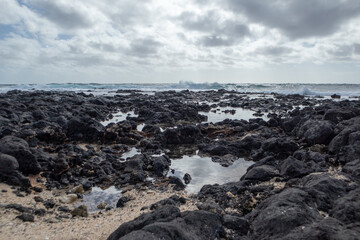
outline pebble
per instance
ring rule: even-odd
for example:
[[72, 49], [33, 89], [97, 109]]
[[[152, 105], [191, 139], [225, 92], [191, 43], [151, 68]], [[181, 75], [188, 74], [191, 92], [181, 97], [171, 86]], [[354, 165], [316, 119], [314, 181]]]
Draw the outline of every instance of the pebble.
[[69, 194], [65, 196], [59, 198], [59, 202], [65, 204], [69, 204], [75, 202], [78, 198], [79, 197], [75, 194]]

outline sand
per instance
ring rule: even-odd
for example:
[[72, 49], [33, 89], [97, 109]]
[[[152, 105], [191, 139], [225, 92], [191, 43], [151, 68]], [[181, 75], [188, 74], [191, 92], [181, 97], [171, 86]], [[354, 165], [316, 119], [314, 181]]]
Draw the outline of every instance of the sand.
[[[105, 239], [123, 223], [130, 221], [149, 210], [140, 211], [143, 206], [148, 206], [158, 201], [169, 197], [175, 193], [188, 199], [187, 203], [179, 208], [181, 211], [196, 210], [195, 202], [184, 192], [174, 192], [171, 190], [165, 192], [161, 192], [154, 190], [132, 190], [122, 194], [133, 199], [123, 208], [119, 208], [108, 211], [104, 211], [90, 214], [88, 218], [74, 217], [76, 218], [63, 219], [59, 222], [54, 223], [44, 222], [48, 219], [54, 219], [55, 214], [47, 214], [43, 217], [35, 216], [35, 222], [25, 222], [15, 217], [21, 214], [17, 210], [0, 207], [0, 239], [39, 239], [43, 240], [48, 239], [60, 239], [64, 240], [77, 239]], [[3, 207], [4, 204], [17, 203], [27, 207], [31, 207], [44, 208], [43, 204], [34, 202], [34, 196], [40, 196], [44, 199], [53, 199], [57, 201], [59, 192], [49, 191], [44, 191], [40, 193], [32, 193], [24, 197], [18, 197], [11, 191], [15, 191], [9, 186], [0, 182], [0, 190], [7, 190], [7, 192], [0, 192], [0, 203]], [[73, 208], [70, 204], [68, 208]], [[60, 194], [60, 196], [66, 193]]]

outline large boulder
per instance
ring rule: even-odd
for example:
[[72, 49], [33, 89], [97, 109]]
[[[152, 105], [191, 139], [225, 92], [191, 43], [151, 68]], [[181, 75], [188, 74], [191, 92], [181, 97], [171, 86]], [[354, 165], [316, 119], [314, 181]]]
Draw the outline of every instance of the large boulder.
[[115, 232], [111, 234], [108, 240], [119, 239], [129, 239], [133, 240], [148, 239], [200, 239], [198, 240], [207, 239], [217, 239], [225, 236], [225, 231], [222, 226], [222, 219], [220, 215], [214, 213], [203, 211], [196, 211], [180, 213], [176, 207], [172, 206], [166, 206], [151, 213], [144, 214], [131, 222], [121, 225]]
[[96, 142], [102, 139], [104, 135], [105, 129], [103, 125], [96, 121], [90, 118], [82, 117], [84, 118], [75, 118], [76, 117], [73, 118], [67, 122], [66, 129], [66, 133], [69, 139], [76, 141], [91, 142]]
[[357, 115], [353, 111], [345, 109], [329, 109], [325, 114], [323, 118], [324, 120], [328, 120], [336, 124], [344, 120], [347, 120], [351, 118], [356, 116]]
[[201, 135], [201, 133], [198, 127], [194, 125], [188, 125], [184, 126], [179, 126], [176, 128], [172, 129], [168, 129], [164, 131], [161, 137], [162, 141], [166, 144], [189, 144], [196, 143], [199, 138]]
[[312, 223], [312, 222], [321, 220], [322, 218], [318, 211], [316, 210], [311, 198], [307, 193], [299, 189], [293, 188], [288, 188], [280, 193], [270, 197], [259, 204], [247, 217], [252, 227], [252, 231], [253, 239], [278, 239], [286, 235], [298, 227]]
[[298, 136], [305, 139], [308, 143], [312, 145], [317, 144], [328, 144], [335, 135], [333, 123], [329, 122], [330, 121], [316, 120], [308, 120], [301, 126], [298, 132]]
[[274, 177], [279, 175], [279, 171], [274, 167], [269, 165], [260, 165], [262, 166], [257, 166], [250, 169], [248, 171], [242, 178], [242, 179], [247, 180], [251, 180], [266, 181]]
[[23, 139], [12, 136], [5, 136], [7, 137], [3, 137], [0, 141], [0, 152], [10, 155], [16, 158], [17, 161], [19, 165], [19, 169], [22, 173], [27, 174], [37, 174], [41, 171], [41, 167], [36, 158], [30, 151], [28, 143], [24, 140]]
[[333, 240], [354, 239], [358, 239], [359, 231], [355, 231], [351, 229], [349, 229], [346, 225], [339, 221], [333, 218], [329, 217], [317, 222], [312, 223], [303, 227], [294, 229], [291, 233], [282, 238], [283, 240], [304, 239], [329, 239]]
[[342, 171], [351, 175], [351, 177], [357, 180], [360, 180], [360, 159], [359, 159], [352, 161], [346, 164], [343, 167]]
[[262, 143], [262, 150], [266, 152], [278, 154], [283, 155], [289, 155], [291, 154], [299, 148], [299, 147], [295, 142], [285, 138], [278, 138], [274, 137], [268, 139]]
[[285, 177], [290, 178], [296, 178], [301, 177], [308, 174], [309, 172], [309, 170], [306, 165], [303, 161], [300, 161], [295, 158], [290, 156], [286, 159], [280, 164], [280, 174]]
[[19, 166], [18, 162], [17, 162], [16, 158], [13, 157], [9, 155], [0, 153], [0, 173], [11, 173], [14, 171], [18, 170]]
[[341, 198], [339, 198], [334, 202], [334, 206], [330, 213], [331, 216], [343, 222], [348, 224], [355, 223], [359, 223], [360, 221], [360, 188], [357, 188]]
[[305, 177], [300, 181], [302, 181], [303, 189], [312, 196], [316, 203], [319, 210], [323, 211], [327, 211], [332, 208], [333, 203], [339, 198], [343, 196], [347, 193], [347, 185], [346, 178], [336, 178], [328, 173], [314, 173], [316, 174], [311, 174]]
[[30, 181], [25, 177], [18, 171], [19, 167], [17, 160], [13, 157], [9, 155], [0, 153], [0, 180], [1, 180], [9, 184], [14, 185], [24, 186], [26, 187], [30, 186]]
[[330, 153], [338, 153], [342, 147], [347, 145], [356, 143], [358, 140], [358, 133], [355, 133], [360, 131], [360, 117], [356, 117], [347, 121], [342, 122], [343, 127], [340, 133], [333, 138], [330, 143], [328, 148]]
[[180, 211], [177, 207], [173, 206], [164, 206], [164, 207], [156, 211], [144, 214], [136, 218], [132, 221], [123, 224], [108, 237], [108, 240], [116, 240], [134, 231], [142, 229], [144, 227], [157, 221], [170, 221], [180, 216]]
[[159, 157], [153, 157], [151, 158], [152, 170], [156, 176], [161, 177], [165, 176], [167, 172], [169, 169], [170, 163], [171, 165], [171, 160], [166, 156], [161, 156]]

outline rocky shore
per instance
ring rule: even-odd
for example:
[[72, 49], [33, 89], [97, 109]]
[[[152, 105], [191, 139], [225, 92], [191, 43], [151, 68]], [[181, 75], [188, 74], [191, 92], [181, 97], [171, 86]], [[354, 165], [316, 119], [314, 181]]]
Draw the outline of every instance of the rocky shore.
[[[0, 179], [2, 183], [0, 187], [0, 239], [7, 239], [360, 239], [360, 100], [356, 98], [348, 99], [311, 97], [273, 94], [265, 95], [240, 93], [222, 90], [197, 92], [187, 91], [169, 91], [150, 93], [128, 90], [119, 90], [108, 95], [95, 96], [91, 93], [36, 91], [29, 92], [11, 91], [0, 95]], [[174, 171], [171, 166], [172, 160], [187, 155], [205, 156], [224, 167], [231, 168], [240, 157], [256, 162], [234, 181], [224, 184], [204, 185], [197, 194], [186, 194], [186, 187], [196, 176], [187, 173], [181, 178], [168, 174]], [[81, 201], [95, 186], [104, 189], [114, 186], [122, 192], [114, 207], [104, 201], [98, 205], [98, 211], [92, 212]], [[251, 118], [241, 119], [242, 110], [253, 113]], [[211, 113], [225, 118], [208, 122]]]

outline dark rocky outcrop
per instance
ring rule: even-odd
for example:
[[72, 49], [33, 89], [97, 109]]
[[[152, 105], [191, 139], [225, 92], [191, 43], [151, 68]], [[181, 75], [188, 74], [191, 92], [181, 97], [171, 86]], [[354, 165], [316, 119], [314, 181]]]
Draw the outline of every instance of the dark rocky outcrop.
[[166, 206], [154, 212], [145, 214], [131, 222], [121, 225], [115, 232], [111, 234], [108, 240], [117, 239], [194, 239], [212, 239], [224, 237], [225, 232], [222, 226], [222, 217], [216, 214], [204, 211], [197, 211], [180, 213], [176, 207], [170, 206]]
[[7, 137], [3, 137], [0, 141], [0, 152], [10, 155], [14, 157], [15, 157], [18, 162], [19, 166], [19, 170], [24, 174], [36, 174], [40, 172], [41, 171], [41, 167], [34, 155], [31, 152], [28, 143], [24, 140], [23, 139], [12, 136], [5, 136]]

